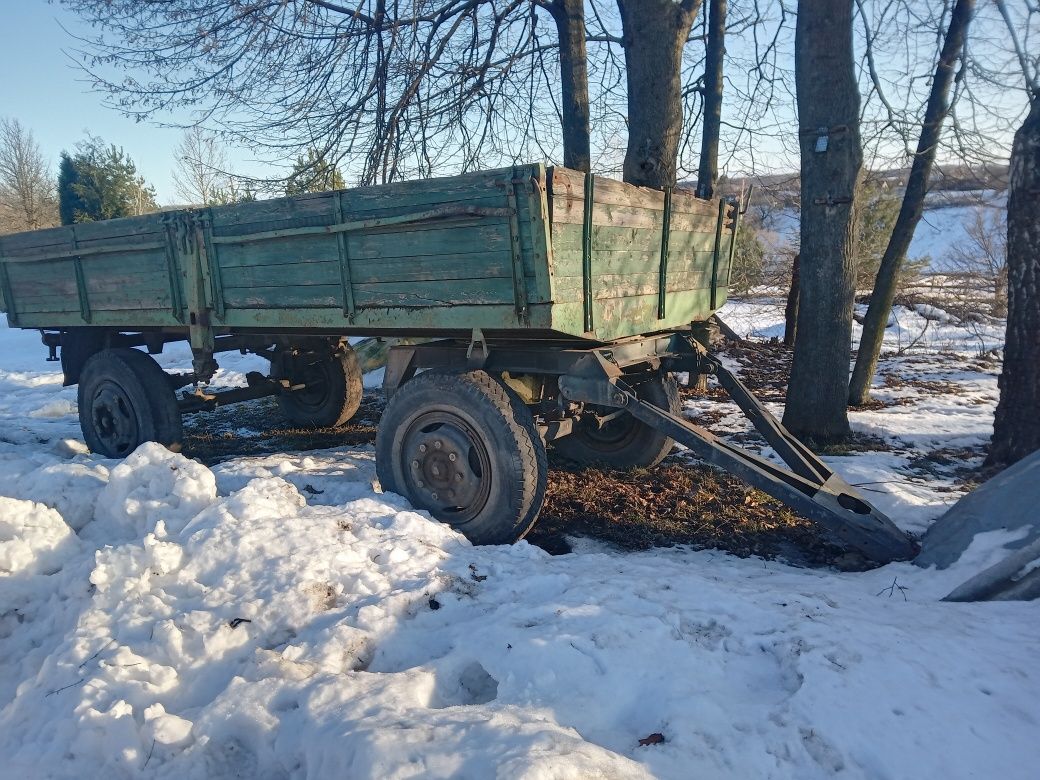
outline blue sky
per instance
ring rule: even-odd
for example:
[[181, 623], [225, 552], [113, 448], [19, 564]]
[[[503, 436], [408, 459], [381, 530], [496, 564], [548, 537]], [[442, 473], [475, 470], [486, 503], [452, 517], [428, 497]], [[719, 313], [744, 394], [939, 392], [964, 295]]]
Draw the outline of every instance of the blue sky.
[[16, 118], [33, 132], [43, 152], [56, 165], [61, 149], [71, 149], [88, 131], [123, 147], [134, 160], [141, 174], [157, 188], [160, 204], [175, 201], [171, 177], [174, 148], [180, 140], [181, 131], [135, 122], [104, 106], [101, 95], [93, 92], [85, 77], [62, 51], [74, 47], [75, 41], [59, 25], [71, 30], [82, 29], [75, 18], [64, 8], [38, 0], [8, 0], [4, 4], [4, 22], [0, 36], [0, 71], [5, 77], [0, 83], [0, 116]]
[[[135, 161], [139, 171], [157, 190], [159, 202], [166, 205], [177, 201], [172, 182], [173, 152], [181, 137], [181, 130], [160, 127], [148, 122], [138, 123], [103, 105], [103, 96], [93, 91], [86, 77], [64, 51], [76, 48], [77, 42], [66, 30], [88, 33], [74, 15], [63, 7], [40, 0], [4, 0], [4, 25], [0, 30], [0, 71], [5, 77], [0, 83], [0, 116], [16, 118], [33, 132], [43, 152], [56, 166], [59, 153], [64, 149], [70, 149], [89, 132], [123, 147]], [[264, 167], [243, 150], [229, 150], [232, 167], [242, 173], [264, 176]], [[996, 95], [990, 92], [996, 104], [1007, 102], [1009, 116], [1020, 110], [1023, 101], [1017, 91]], [[783, 167], [794, 167], [798, 162], [764, 147], [758, 149]]]

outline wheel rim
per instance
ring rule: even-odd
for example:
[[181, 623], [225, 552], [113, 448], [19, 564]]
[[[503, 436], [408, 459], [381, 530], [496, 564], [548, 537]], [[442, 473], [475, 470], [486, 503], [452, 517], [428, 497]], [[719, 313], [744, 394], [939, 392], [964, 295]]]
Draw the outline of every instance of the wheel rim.
[[296, 359], [288, 362], [286, 376], [292, 384], [302, 384], [306, 386], [302, 389], [295, 391], [289, 396], [297, 406], [306, 411], [312, 412], [320, 410], [328, 402], [331, 385], [329, 373], [333, 364], [331, 360], [314, 360]]
[[464, 419], [448, 412], [434, 411], [420, 415], [410, 423], [402, 439], [401, 469], [409, 496], [416, 505], [431, 512], [438, 519], [453, 525], [462, 524], [479, 514], [489, 500], [492, 478], [491, 459], [483, 440], [474, 428]]
[[[605, 452], [613, 452], [628, 445], [640, 432], [640, 422], [630, 414], [625, 413], [599, 427], [596, 422], [594, 416], [583, 416], [579, 428], [580, 434], [590, 448]], [[617, 410], [606, 410], [605, 413], [609, 414]]]
[[124, 456], [135, 448], [139, 440], [139, 425], [131, 402], [125, 391], [117, 384], [106, 381], [99, 385], [91, 400], [90, 413], [95, 433], [110, 454]]

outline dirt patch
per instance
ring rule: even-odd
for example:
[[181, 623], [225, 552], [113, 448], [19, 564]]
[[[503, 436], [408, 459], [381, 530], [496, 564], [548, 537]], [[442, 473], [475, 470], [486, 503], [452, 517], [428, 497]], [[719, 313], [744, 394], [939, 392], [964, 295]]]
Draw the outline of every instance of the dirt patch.
[[366, 394], [356, 416], [343, 429], [317, 428], [311, 429], [292, 427], [286, 423], [276, 400], [270, 398], [223, 407], [210, 412], [189, 415], [184, 418], [183, 454], [209, 465], [234, 457], [282, 453], [353, 445], [374, 444], [376, 427], [385, 404], [381, 394]]
[[552, 464], [544, 510], [527, 540], [555, 553], [569, 551], [566, 536], [590, 537], [630, 551], [677, 545], [724, 550], [742, 557], [756, 555], [766, 558], [782, 557], [796, 563], [823, 565], [848, 562], [843, 550], [827, 541], [813, 524], [793, 513], [782, 504], [725, 473], [686, 459], [672, 458], [656, 468], [614, 472], [577, 467], [561, 460]]

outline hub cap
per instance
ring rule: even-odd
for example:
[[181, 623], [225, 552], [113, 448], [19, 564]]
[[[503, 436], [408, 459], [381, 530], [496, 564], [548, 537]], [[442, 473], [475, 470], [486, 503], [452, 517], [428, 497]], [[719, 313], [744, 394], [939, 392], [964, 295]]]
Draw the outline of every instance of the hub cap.
[[312, 356], [298, 356], [287, 359], [283, 373], [292, 383], [306, 385], [303, 389], [293, 392], [291, 397], [298, 406], [308, 410], [320, 410], [326, 403], [330, 394], [330, 385], [329, 372], [333, 364], [331, 360], [316, 358]]
[[491, 477], [491, 460], [481, 437], [464, 419], [446, 412], [428, 412], [417, 417], [409, 426], [402, 440], [401, 469], [410, 497], [414, 504], [431, 512], [437, 519], [453, 524], [462, 523], [476, 516], [486, 504], [490, 493]]
[[121, 457], [126, 455], [135, 448], [139, 440], [138, 422], [129, 398], [122, 388], [112, 382], [105, 382], [98, 386], [91, 401], [90, 413], [94, 428], [99, 438], [111, 455]]

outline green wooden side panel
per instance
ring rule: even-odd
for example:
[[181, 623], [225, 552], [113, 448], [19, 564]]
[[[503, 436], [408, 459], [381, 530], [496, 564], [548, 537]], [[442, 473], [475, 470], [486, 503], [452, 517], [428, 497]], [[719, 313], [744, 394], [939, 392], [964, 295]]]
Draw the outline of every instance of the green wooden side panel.
[[[12, 324], [28, 327], [106, 326], [128, 329], [158, 327], [188, 328], [190, 322], [210, 322], [218, 329], [330, 330], [346, 333], [400, 333], [534, 330], [604, 340], [683, 326], [711, 314], [712, 279], [727, 281], [732, 224], [727, 211], [718, 248], [719, 205], [676, 192], [670, 196], [596, 177], [592, 200], [590, 233], [585, 235], [585, 176], [578, 172], [529, 165], [457, 176], [62, 227], [0, 238], [0, 309], [9, 311]], [[589, 248], [592, 331], [584, 331], [584, 249]], [[725, 286], [716, 285], [715, 306], [725, 301]]]

